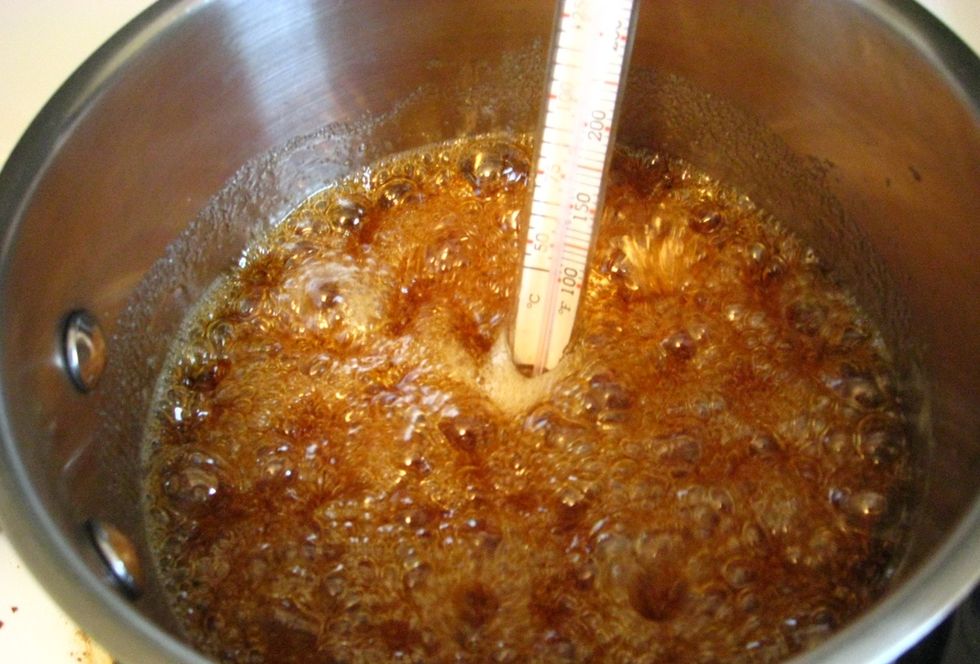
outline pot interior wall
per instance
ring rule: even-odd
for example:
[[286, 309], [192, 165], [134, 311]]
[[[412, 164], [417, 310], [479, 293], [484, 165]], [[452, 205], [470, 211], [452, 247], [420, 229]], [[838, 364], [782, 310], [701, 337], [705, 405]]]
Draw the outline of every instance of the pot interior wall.
[[[16, 453], [54, 529], [100, 575], [79, 524], [93, 515], [115, 524], [135, 539], [145, 561], [150, 561], [142, 528], [139, 444], [153, 387], [170, 340], [187, 310], [248, 240], [313, 191], [346, 171], [385, 154], [471, 133], [534, 130], [551, 9], [545, 4], [431, 2], [417, 3], [206, 3], [177, 18], [182, 6], [160, 8], [142, 28], [156, 30], [136, 57], [121, 64], [109, 57], [91, 66], [90, 81], [62, 94], [90, 94], [68, 111], [46, 145], [51, 155], [15, 153], [25, 162], [22, 187], [32, 195], [16, 209], [4, 245], [2, 357], [4, 405]], [[894, 34], [884, 4], [875, 15], [858, 3], [802, 3], [713, 1], [701, 3], [645, 2], [620, 134], [624, 143], [669, 151], [736, 185], [812, 244], [883, 328], [908, 382], [932, 394], [918, 404], [924, 430], [918, 457], [922, 481], [914, 533], [900, 578], [912, 575], [943, 544], [977, 502], [976, 469], [980, 460], [978, 344], [980, 275], [972, 260], [980, 251], [974, 225], [980, 197], [980, 112], [967, 93], [932, 67], [938, 55]], [[111, 335], [109, 369], [94, 393], [76, 395], [52, 358], [63, 314], [81, 305], [95, 311]], [[152, 573], [138, 609], [171, 631], [173, 625]], [[109, 634], [105, 640], [125, 650], [124, 637]]]

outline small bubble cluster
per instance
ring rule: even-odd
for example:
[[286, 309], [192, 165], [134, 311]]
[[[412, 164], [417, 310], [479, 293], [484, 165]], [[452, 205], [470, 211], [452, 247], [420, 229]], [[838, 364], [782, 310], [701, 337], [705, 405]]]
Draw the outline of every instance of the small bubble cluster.
[[188, 322], [162, 377], [147, 437], [147, 518], [158, 564], [175, 616], [196, 645], [221, 662], [775, 661], [816, 645], [878, 597], [902, 542], [911, 434], [881, 338], [847, 295], [831, 283], [805, 246], [743, 198], [675, 159], [625, 150], [617, 152], [579, 324], [562, 364], [544, 377], [528, 378], [508, 367], [504, 345], [520, 259], [519, 214], [527, 193], [531, 147], [528, 139], [489, 136], [389, 159], [320, 192], [244, 253], [237, 269], [218, 283]]

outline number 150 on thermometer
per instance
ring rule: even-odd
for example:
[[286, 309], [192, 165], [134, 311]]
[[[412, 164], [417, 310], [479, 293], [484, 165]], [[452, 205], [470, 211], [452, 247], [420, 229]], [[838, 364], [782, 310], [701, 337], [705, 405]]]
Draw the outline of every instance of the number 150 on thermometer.
[[514, 362], [520, 366], [529, 366], [536, 375], [556, 366], [570, 340], [585, 284], [604, 187], [604, 178], [611, 156], [617, 111], [623, 88], [635, 22], [635, 0], [564, 0], [560, 4], [552, 46], [545, 110], [539, 131], [532, 192], [512, 344]]

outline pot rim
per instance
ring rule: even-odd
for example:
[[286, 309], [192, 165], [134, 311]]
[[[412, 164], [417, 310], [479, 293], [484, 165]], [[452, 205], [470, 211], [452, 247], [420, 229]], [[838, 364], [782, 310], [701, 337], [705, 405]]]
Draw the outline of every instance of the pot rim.
[[[209, 660], [132, 609], [129, 601], [84, 564], [43, 506], [41, 498], [30, 483], [15, 446], [7, 410], [6, 387], [0, 379], [0, 518], [15, 549], [44, 587], [80, 626], [121, 660], [160, 663], [206, 664]], [[24, 206], [59, 144], [118, 73], [149, 44], [165, 36], [208, 0], [161, 0], [137, 16], [89, 57], [50, 99], [15, 146], [0, 174], [0, 271], [5, 266]], [[863, 615], [816, 648], [797, 657], [793, 662], [891, 662], [929, 632], [964, 598], [980, 577], [980, 496], [949, 538], [915, 573]], [[951, 30], [913, 0], [853, 0], [855, 4], [910, 44], [933, 65], [980, 121], [980, 59]], [[76, 535], [83, 537], [83, 526], [79, 524]], [[5, 317], [0, 308], [0, 325]]]

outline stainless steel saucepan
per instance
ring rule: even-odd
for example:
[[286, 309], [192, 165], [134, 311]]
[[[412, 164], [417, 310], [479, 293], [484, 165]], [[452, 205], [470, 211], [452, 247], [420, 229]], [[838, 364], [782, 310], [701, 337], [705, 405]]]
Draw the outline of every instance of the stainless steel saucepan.
[[[248, 238], [329, 179], [383, 154], [470, 133], [534, 130], [553, 3], [470, 0], [279, 1], [182, 0], [156, 4], [106, 44], [62, 88], [33, 123], [0, 175], [0, 511], [9, 536], [45, 587], [85, 629], [122, 661], [144, 664], [206, 661], [182, 640], [161, 594], [142, 530], [139, 442], [154, 379], [180, 316]], [[915, 455], [918, 480], [909, 543], [882, 601], [800, 661], [888, 662], [934, 626], [980, 578], [980, 64], [963, 44], [913, 2], [898, 0], [701, 0], [645, 0], [619, 137], [627, 143], [669, 151], [736, 185], [814, 245], [884, 330], [908, 383], [921, 388], [915, 405], [922, 433]]]

